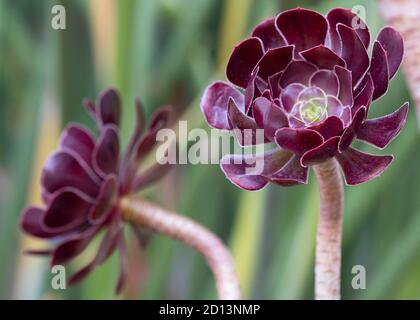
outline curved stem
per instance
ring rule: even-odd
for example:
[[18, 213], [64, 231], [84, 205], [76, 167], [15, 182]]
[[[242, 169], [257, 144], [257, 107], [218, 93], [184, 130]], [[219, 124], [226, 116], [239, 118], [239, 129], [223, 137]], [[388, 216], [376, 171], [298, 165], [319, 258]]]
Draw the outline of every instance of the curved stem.
[[316, 248], [315, 279], [315, 298], [318, 300], [336, 300], [340, 299], [340, 284], [341, 252], [342, 222], [344, 197], [342, 181], [335, 158], [313, 167], [319, 186], [320, 196], [320, 211], [317, 235]]
[[234, 266], [232, 257], [229, 251], [219, 238], [209, 230], [188, 218], [184, 216], [168, 211], [157, 206], [140, 198], [133, 198], [129, 197], [122, 200], [120, 205], [123, 213], [123, 218], [127, 221], [138, 226], [142, 226], [158, 233], [165, 235], [181, 242], [197, 250], [203, 255], [214, 274], [219, 299], [226, 300], [240, 299], [241, 297], [238, 278]]

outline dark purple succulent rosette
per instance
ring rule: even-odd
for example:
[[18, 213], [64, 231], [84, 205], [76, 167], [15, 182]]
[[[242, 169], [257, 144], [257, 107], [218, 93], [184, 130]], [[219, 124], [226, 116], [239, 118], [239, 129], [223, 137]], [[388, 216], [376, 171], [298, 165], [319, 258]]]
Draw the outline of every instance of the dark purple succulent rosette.
[[373, 45], [372, 57], [368, 55], [370, 35], [367, 27], [354, 29], [351, 21], [363, 21], [349, 9], [333, 9], [325, 17], [314, 11], [298, 8], [282, 13], [259, 24], [254, 30], [251, 37], [243, 41], [234, 48], [227, 66], [227, 77], [233, 85], [218, 81], [209, 86], [202, 97], [201, 108], [209, 125], [218, 129], [239, 131], [239, 143], [244, 144], [245, 128], [249, 132], [263, 128], [266, 141], [276, 143], [276, 148], [253, 158], [264, 161], [264, 171], [253, 174], [249, 164], [252, 156], [228, 155], [221, 160], [221, 167], [228, 179], [241, 188], [249, 190], [259, 190], [269, 182], [287, 186], [307, 183], [309, 167], [335, 157], [340, 165], [347, 184], [354, 185], [368, 181], [379, 175], [386, 169], [393, 159], [391, 155], [379, 156], [365, 153], [350, 147], [355, 138], [383, 150], [397, 135], [405, 124], [408, 108], [408, 102], [391, 114], [376, 119], [367, 119], [370, 104], [386, 93], [389, 81], [397, 72], [403, 56], [403, 41], [401, 35], [391, 27], [385, 27], [379, 33]]
[[36, 237], [50, 240], [53, 248], [43, 251], [31, 251], [34, 253], [51, 255], [51, 265], [65, 264], [83, 252], [97, 234], [104, 229], [104, 235], [93, 260], [70, 278], [69, 283], [75, 283], [83, 278], [98, 265], [102, 264], [114, 251], [119, 251], [121, 267], [117, 288], [118, 293], [125, 283], [125, 243], [123, 233], [123, 225], [118, 204], [123, 196], [134, 193], [155, 182], [165, 173], [168, 166], [156, 165], [139, 172], [141, 161], [156, 145], [156, 136], [158, 131], [167, 125], [170, 110], [166, 107], [159, 110], [153, 115], [149, 126], [144, 130], [143, 110], [139, 102], [136, 102], [136, 126], [126, 150], [120, 155], [119, 128], [121, 108], [121, 101], [116, 91], [110, 88], [99, 96], [96, 105], [90, 101], [86, 101], [86, 107], [97, 123], [100, 137], [96, 138], [85, 128], [77, 124], [70, 124], [63, 131], [58, 149], [49, 157], [44, 166], [41, 179], [42, 195], [45, 207], [41, 208], [32, 206], [25, 209], [20, 223], [25, 232]]

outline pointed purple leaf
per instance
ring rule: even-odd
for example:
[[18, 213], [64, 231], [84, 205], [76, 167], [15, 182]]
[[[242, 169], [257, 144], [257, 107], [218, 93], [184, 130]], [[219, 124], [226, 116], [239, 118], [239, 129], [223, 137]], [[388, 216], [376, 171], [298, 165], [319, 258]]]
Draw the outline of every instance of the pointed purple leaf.
[[278, 15], [275, 22], [277, 27], [290, 45], [295, 45], [296, 50], [295, 55], [297, 56], [299, 52], [319, 45], [324, 44], [327, 32], [328, 26], [327, 22], [322, 15], [314, 11], [301, 8], [296, 8], [284, 12]]
[[286, 45], [286, 41], [285, 40], [275, 25], [275, 17], [265, 20], [256, 26], [252, 33], [252, 37], [257, 37], [263, 42], [265, 50], [267, 51], [274, 48], [282, 47]]
[[379, 41], [386, 52], [389, 72], [389, 77], [391, 80], [396, 73], [402, 61], [403, 56], [404, 52], [404, 48], [403, 39], [400, 33], [391, 27], [384, 27], [379, 33], [377, 37], [377, 41]]
[[272, 97], [278, 98], [280, 96], [281, 90], [280, 83], [279, 83], [283, 72], [279, 72], [270, 76], [268, 80], [271, 93]]
[[100, 226], [95, 226], [90, 228], [79, 234], [73, 236], [69, 239], [66, 240], [57, 247], [53, 252], [52, 260], [51, 261], [51, 265], [62, 265], [66, 263], [81, 253], [88, 246], [91, 241], [93, 237], [97, 232]]
[[69, 285], [73, 285], [79, 282], [85, 278], [95, 267], [103, 263], [115, 250], [118, 244], [119, 236], [122, 228], [121, 224], [114, 222], [112, 226], [108, 228], [106, 233], [102, 239], [97, 252], [94, 258], [85, 266], [72, 275], [69, 280]]
[[342, 45], [341, 56], [347, 64], [347, 68], [352, 72], [352, 81], [354, 87], [357, 83], [369, 67], [369, 59], [367, 51], [362, 42], [358, 36], [355, 30], [343, 24], [338, 24], [337, 27], [338, 32], [342, 41]]
[[369, 181], [381, 175], [386, 169], [392, 161], [393, 157], [388, 155], [382, 156], [373, 155], [356, 150], [352, 148], [348, 148], [344, 153], [337, 154], [336, 158], [340, 165], [345, 178], [346, 183], [349, 185], [355, 185]]
[[342, 118], [342, 114], [344, 109], [344, 107], [338, 99], [330, 95], [328, 96], [327, 97], [327, 112], [328, 116], [336, 116], [340, 118]]
[[275, 138], [276, 143], [282, 148], [290, 151], [298, 155], [302, 155], [307, 151], [317, 147], [318, 146], [323, 143], [323, 139], [321, 135], [317, 132], [313, 130], [307, 129], [299, 129], [285, 128], [281, 128], [276, 131]]
[[151, 167], [138, 174], [134, 179], [132, 188], [133, 192], [137, 192], [146, 187], [155, 183], [166, 175], [173, 166], [169, 163], [165, 164], [156, 163]]
[[264, 50], [262, 41], [259, 38], [253, 37], [247, 39], [243, 41], [235, 47], [231, 55], [227, 65], [226, 74], [229, 81], [238, 86], [245, 89], [251, 77], [251, 74], [256, 65], [263, 55], [264, 54]]
[[390, 114], [385, 116], [373, 119], [366, 120], [362, 125], [359, 130], [357, 134], [357, 138], [361, 140], [369, 143], [381, 149], [385, 148], [399, 133], [403, 127], [405, 123], [408, 112], [408, 101], [402, 107]]
[[116, 288], [115, 291], [117, 295], [120, 294], [126, 283], [127, 279], [129, 275], [128, 273], [127, 256], [127, 250], [122, 231], [119, 234], [118, 244], [119, 262], [119, 275]]
[[65, 189], [54, 195], [49, 206], [46, 210], [43, 221], [45, 225], [46, 230], [52, 232], [66, 232], [82, 225], [87, 222], [88, 214], [94, 203], [94, 200], [76, 189]]
[[243, 110], [244, 106], [244, 96], [237, 90], [228, 84], [223, 82], [215, 82], [206, 88], [200, 103], [201, 109], [209, 125], [214, 128], [221, 129], [231, 129], [229, 124], [227, 115], [228, 105], [229, 98], [233, 98], [236, 104]]
[[353, 102], [354, 102], [353, 98], [352, 81], [352, 76], [351, 71], [348, 70], [339, 66], [336, 66], [334, 70], [338, 78], [339, 82], [339, 92], [338, 97], [344, 106], [353, 106]]
[[258, 74], [262, 79], [267, 81], [270, 76], [281, 71], [283, 71], [290, 62], [293, 56], [293, 52], [294, 48], [293, 46], [286, 46], [278, 48], [271, 49], [267, 52], [264, 55], [258, 63], [259, 70]]
[[109, 174], [116, 173], [118, 164], [119, 154], [119, 144], [118, 129], [116, 126], [109, 124], [102, 127], [101, 132], [93, 153], [93, 161], [94, 167], [96, 172], [104, 178]]
[[280, 107], [275, 105], [274, 103], [265, 98], [261, 97], [254, 100], [253, 111], [253, 116], [256, 122], [260, 128], [264, 129], [265, 137], [271, 141], [274, 141], [274, 137], [276, 130], [283, 127], [288, 126], [288, 118]]
[[88, 113], [94, 121], [97, 121], [97, 117], [95, 103], [90, 99], [84, 98], [86, 99], [83, 99], [82, 103]]
[[51, 238], [57, 236], [58, 234], [54, 232], [46, 231], [44, 226], [43, 219], [45, 215], [45, 210], [35, 207], [29, 207], [23, 210], [20, 222], [21, 228], [28, 234], [36, 237], [43, 238]]
[[81, 281], [87, 277], [93, 270], [95, 267], [95, 265], [94, 260], [93, 260], [82, 268], [70, 276], [69, 281], [69, 285], [71, 286]]
[[159, 107], [151, 116], [149, 123], [148, 129], [149, 131], [162, 129], [163, 128], [167, 126], [170, 121], [170, 117], [172, 112], [173, 112], [173, 108], [170, 104], [165, 106]]
[[304, 61], [292, 61], [286, 68], [283, 73], [280, 80], [280, 84], [282, 88], [286, 88], [289, 84], [298, 83], [305, 85], [309, 85], [309, 80], [311, 77], [317, 70], [316, 66], [308, 62]]
[[119, 220], [114, 220], [111, 225], [108, 229], [99, 246], [95, 260], [96, 265], [100, 265], [107, 260], [117, 247], [118, 243], [121, 239], [123, 231], [123, 223]]
[[[259, 70], [259, 67], [257, 66], [251, 75], [251, 77], [245, 90], [244, 98], [245, 102], [245, 106], [244, 109], [242, 109], [241, 105], [237, 104], [240, 109], [245, 111], [243, 112], [247, 115], [249, 111], [252, 106], [252, 103], [255, 98], [260, 94], [260, 92], [258, 88], [256, 88], [256, 81]], [[236, 104], [237, 103], [239, 101], [235, 100]]]
[[356, 136], [358, 131], [360, 128], [366, 116], [366, 108], [362, 106], [356, 113], [351, 121], [350, 125], [345, 129], [341, 137], [340, 143], [339, 144], [339, 148], [340, 152], [342, 152], [348, 148], [351, 144]]
[[296, 185], [307, 184], [308, 180], [308, 168], [301, 165], [299, 160], [299, 156], [293, 155], [287, 163], [279, 170], [273, 174], [266, 177], [270, 180], [270, 181], [279, 185], [284, 186], [292, 186]]
[[97, 114], [100, 120], [102, 125], [108, 124], [112, 124], [118, 127], [120, 122], [121, 106], [121, 101], [119, 96], [115, 89], [108, 89], [101, 93], [98, 99], [97, 106], [98, 109]]
[[326, 69], [333, 70], [337, 66], [344, 67], [345, 65], [344, 60], [331, 50], [323, 45], [321, 45], [311, 48], [300, 53], [307, 61], [315, 65], [320, 69]]
[[102, 222], [108, 216], [105, 214], [109, 213], [115, 202], [118, 191], [118, 186], [117, 177], [113, 174], [111, 174], [106, 177], [101, 186], [98, 197], [96, 198], [95, 203], [91, 208], [88, 215], [88, 219], [91, 224], [97, 224]]
[[89, 131], [83, 127], [79, 125], [75, 124], [69, 124], [64, 130], [60, 138], [60, 146], [63, 148], [75, 151], [90, 167], [92, 163], [92, 154], [94, 147], [95, 143], [93, 138]]
[[320, 88], [327, 94], [335, 96], [338, 94], [339, 90], [339, 81], [336, 75], [333, 71], [325, 70], [320, 70], [313, 74], [313, 75], [310, 80], [310, 84], [311, 86], [315, 86]]
[[319, 146], [313, 149], [306, 152], [301, 158], [301, 164], [304, 166], [315, 165], [313, 164], [321, 163], [329, 159], [334, 157], [338, 152], [338, 145], [341, 138], [336, 136], [329, 139]]
[[73, 187], [78, 189], [92, 197], [96, 197], [99, 190], [99, 180], [92, 171], [80, 157], [79, 155], [69, 150], [60, 150], [49, 157], [44, 165], [41, 177], [41, 183], [45, 191], [51, 194], [60, 189], [66, 187]]
[[369, 71], [371, 75], [374, 85], [374, 90], [372, 99], [375, 100], [385, 94], [388, 88], [389, 77], [387, 57], [384, 49], [378, 41], [375, 41], [373, 49], [372, 56], [371, 65]]
[[143, 129], [145, 121], [144, 109], [140, 100], [136, 98], [135, 103], [135, 127], [130, 139], [129, 143], [127, 147], [127, 151], [124, 157], [128, 157], [134, 149], [141, 136]]
[[222, 158], [220, 164], [222, 170], [227, 178], [234, 184], [240, 188], [252, 191], [262, 189], [269, 182], [263, 175], [268, 176], [272, 175], [285, 165], [292, 155], [288, 152], [276, 149], [273, 149], [263, 154], [255, 155], [227, 155]]
[[[340, 24], [346, 25], [348, 27], [354, 29], [364, 46], [364, 48], [368, 48], [370, 40], [370, 34], [366, 24], [357, 14], [353, 13], [350, 9], [340, 8], [335, 8], [328, 12], [327, 17], [329, 24], [329, 44], [334, 52], [339, 53], [341, 49], [341, 40], [339, 35], [337, 31], [337, 25]], [[356, 23], [356, 28], [353, 27], [354, 23]]]
[[234, 130], [234, 133], [240, 145], [244, 146], [249, 145], [253, 145], [257, 143], [256, 138], [256, 129], [258, 129], [257, 125], [254, 119], [245, 114], [240, 111], [238, 107], [235, 103], [233, 99], [230, 99], [229, 102], [228, 117], [230, 124], [233, 129], [240, 129], [238, 130]]
[[342, 133], [344, 128], [343, 121], [339, 118], [336, 116], [331, 116], [329, 117], [319, 124], [310, 127], [310, 129], [314, 130], [318, 132], [323, 136], [324, 140], [328, 140], [332, 137], [338, 136]]
[[295, 84], [288, 85], [281, 93], [280, 99], [282, 105], [285, 110], [285, 111], [290, 113], [292, 111], [293, 107], [297, 101], [299, 94], [305, 89], [305, 85], [295, 83]]
[[146, 156], [155, 148], [158, 143], [157, 139], [157, 135], [160, 130], [167, 127], [172, 110], [172, 106], [166, 106], [160, 108], [152, 114], [152, 120], [147, 130], [143, 136], [139, 140], [134, 149], [133, 155], [133, 161], [138, 164], [139, 160], [140, 161]]
[[373, 81], [369, 73], [367, 76], [367, 81], [365, 85], [354, 99], [354, 103], [351, 111], [352, 111], [353, 116], [361, 107], [366, 107], [367, 114], [371, 103], [373, 95], [374, 90], [374, 86]]

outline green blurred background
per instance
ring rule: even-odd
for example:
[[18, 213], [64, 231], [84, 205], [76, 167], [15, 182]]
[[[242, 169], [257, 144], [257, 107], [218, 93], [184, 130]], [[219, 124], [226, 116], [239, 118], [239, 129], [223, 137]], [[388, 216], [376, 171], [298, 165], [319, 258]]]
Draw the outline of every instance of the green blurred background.
[[[296, 5], [315, 9], [325, 13], [332, 7], [362, 5], [366, 8], [366, 20], [374, 36], [382, 24], [374, 1], [214, 0], [72, 0], [64, 1], [0, 0], [0, 298], [81, 299], [123, 298], [130, 299], [158, 299], [216, 298], [212, 276], [203, 259], [191, 249], [160, 236], [155, 236], [145, 250], [140, 250], [134, 237], [127, 231], [131, 255], [130, 284], [122, 296], [116, 297], [114, 293], [118, 264], [115, 256], [78, 285], [61, 291], [51, 290], [51, 276], [46, 258], [23, 255], [24, 249], [40, 247], [44, 244], [22, 235], [18, 227], [19, 212], [28, 203], [40, 203], [39, 174], [43, 162], [56, 145], [61, 128], [69, 121], [79, 121], [93, 127], [81, 104], [83, 97], [94, 98], [99, 91], [112, 84], [121, 91], [124, 102], [123, 140], [127, 138], [134, 117], [133, 98], [140, 95], [148, 114], [161, 104], [172, 103], [180, 119], [189, 121], [188, 126], [207, 128], [199, 109], [200, 96], [207, 84], [214, 79], [224, 79], [224, 66], [233, 46], [249, 33], [258, 21]], [[286, 299], [313, 299], [314, 246], [318, 208], [317, 186], [312, 176], [309, 186], [289, 188], [272, 186], [255, 193], [241, 191], [228, 182], [217, 165], [183, 165], [176, 168], [158, 185], [146, 191], [146, 196], [160, 204], [196, 219], [219, 235], [232, 248], [245, 298]], [[400, 136], [386, 151], [395, 155], [395, 161], [381, 177], [364, 185], [346, 188], [342, 280], [343, 299], [381, 298], [394, 299], [420, 299], [420, 143], [414, 113], [411, 109], [408, 122]], [[371, 108], [372, 116], [383, 115], [394, 110], [410, 97], [401, 71], [392, 82], [389, 93]], [[351, 286], [353, 265], [364, 265], [367, 271], [367, 290], [354, 291]], [[66, 30], [52, 30], [51, 25], [51, 7], [61, 3], [66, 9]], [[82, 257], [69, 267], [74, 270], [84, 262]]]

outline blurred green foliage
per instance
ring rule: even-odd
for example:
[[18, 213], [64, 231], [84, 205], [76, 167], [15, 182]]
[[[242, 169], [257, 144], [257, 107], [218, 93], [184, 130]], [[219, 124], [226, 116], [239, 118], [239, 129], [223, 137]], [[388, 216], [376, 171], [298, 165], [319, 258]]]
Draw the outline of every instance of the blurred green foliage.
[[[117, 263], [115, 257], [96, 270], [83, 283], [64, 291], [52, 291], [49, 285], [50, 274], [46, 265], [41, 269], [31, 265], [22, 268], [22, 239], [18, 224], [19, 215], [31, 191], [31, 178], [34, 173], [33, 162], [41, 117], [41, 109], [46, 95], [53, 97], [63, 122], [80, 121], [92, 126], [81, 105], [83, 97], [93, 98], [105, 86], [114, 85], [121, 91], [124, 100], [123, 135], [125, 141], [132, 127], [134, 96], [140, 96], [149, 114], [161, 104], [173, 104], [180, 118], [189, 120], [188, 127], [206, 127], [200, 113], [198, 101], [206, 85], [215, 78], [223, 78], [224, 59], [231, 53], [221, 48], [239, 41], [238, 36], [245, 36], [257, 22], [282, 10], [296, 6], [313, 8], [325, 13], [334, 6], [352, 7], [361, 3], [367, 10], [367, 21], [374, 36], [381, 25], [375, 2], [364, 0], [315, 1], [267, 0], [243, 2], [231, 0], [145, 0], [95, 1], [0, 0], [0, 298], [18, 298], [27, 281], [37, 283], [36, 279], [44, 279], [28, 293], [30, 298], [86, 299], [115, 298], [114, 287], [117, 274]], [[312, 298], [315, 235], [318, 210], [318, 195], [315, 181], [311, 178], [309, 186], [291, 188], [269, 187], [258, 193], [244, 193], [229, 183], [216, 165], [181, 165], [157, 187], [147, 190], [147, 196], [204, 224], [218, 234], [232, 247], [246, 298], [291, 299]], [[420, 198], [417, 194], [420, 190], [420, 141], [412, 109], [407, 124], [400, 136], [386, 151], [395, 155], [395, 162], [380, 178], [361, 186], [346, 188], [343, 260], [343, 297], [347, 299], [372, 298], [420, 299]], [[161, 298], [215, 298], [215, 292], [212, 276], [201, 257], [191, 249], [160, 236], [155, 236], [144, 251], [136, 252], [138, 272], [134, 271], [132, 287], [123, 297], [148, 299]], [[104, 19], [106, 27], [115, 30], [104, 40], [114, 42], [112, 59], [105, 60], [109, 72], [98, 71], [97, 56], [109, 54], [97, 47], [92, 27], [93, 11], [105, 3], [112, 4], [109, 19]], [[371, 108], [373, 116], [389, 113], [410, 98], [402, 73], [392, 81], [389, 93]], [[51, 7], [56, 4], [64, 4], [67, 14], [67, 29], [59, 32], [50, 27]], [[367, 267], [367, 290], [357, 292], [351, 288], [352, 266], [360, 264]], [[130, 244], [135, 245], [134, 238], [127, 233]]]

